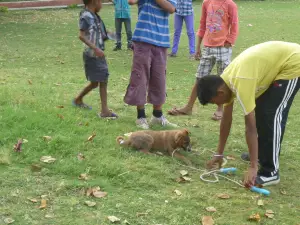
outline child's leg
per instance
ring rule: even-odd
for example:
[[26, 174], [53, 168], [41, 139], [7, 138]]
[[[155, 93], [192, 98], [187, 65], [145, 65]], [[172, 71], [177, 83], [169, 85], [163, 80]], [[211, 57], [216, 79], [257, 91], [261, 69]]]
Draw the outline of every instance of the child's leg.
[[179, 15], [175, 14], [174, 19], [174, 31], [175, 29], [173, 43], [172, 54], [176, 54], [178, 50], [178, 47], [180, 39], [182, 29], [183, 17]]
[[125, 19], [124, 19], [126, 34], [127, 34], [127, 38], [128, 48], [131, 48], [132, 46], [131, 47], [132, 43], [132, 36], [131, 23], [131, 19], [129, 18]]
[[133, 59], [132, 70], [129, 84], [124, 98], [124, 102], [130, 105], [137, 106], [137, 117], [142, 120], [137, 122], [137, 125], [147, 130], [147, 126], [145, 120], [146, 117], [144, 107], [146, 103], [146, 94], [148, 87], [149, 80], [150, 74], [150, 62], [149, 58], [151, 57], [151, 45], [146, 43], [140, 42], [135, 42], [133, 50]]
[[[215, 63], [215, 58], [213, 52], [211, 52], [215, 49], [208, 47], [204, 47], [202, 51], [202, 55], [200, 61], [197, 71], [196, 75], [198, 79], [205, 76], [210, 75], [212, 69]], [[172, 108], [174, 109], [168, 111], [168, 114], [173, 115], [188, 115], [192, 114], [192, 109], [195, 102], [197, 98], [197, 79], [192, 89], [192, 91], [187, 104], [183, 107], [181, 108]]]
[[[279, 180], [278, 170], [279, 172], [279, 157], [281, 148], [281, 144], [284, 134], [289, 111], [295, 96], [300, 88], [300, 79], [297, 78], [292, 80], [279, 80], [274, 82], [265, 93], [256, 100], [256, 106], [255, 110], [257, 131], [258, 135], [258, 156], [260, 165], [260, 169], [258, 173], [257, 182], [262, 185], [271, 184]], [[274, 177], [273, 181], [271, 178], [266, 181], [261, 179], [260, 176], [267, 177]]]
[[99, 83], [97, 82], [90, 82], [79, 94], [74, 100], [74, 103], [78, 105], [84, 104], [83, 103], [83, 97], [91, 91], [92, 89], [97, 88]]
[[110, 116], [111, 113], [109, 109], [108, 110], [107, 101], [107, 82], [100, 82], [99, 88], [101, 103], [101, 116], [106, 117]]
[[122, 24], [122, 19], [119, 18], [115, 18], [115, 22], [116, 36], [116, 47], [119, 47], [120, 49], [121, 45], [121, 40]]
[[189, 38], [189, 45], [190, 55], [196, 54], [195, 53], [195, 40], [194, 23], [194, 14], [186, 16], [184, 18], [186, 26], [188, 38]]

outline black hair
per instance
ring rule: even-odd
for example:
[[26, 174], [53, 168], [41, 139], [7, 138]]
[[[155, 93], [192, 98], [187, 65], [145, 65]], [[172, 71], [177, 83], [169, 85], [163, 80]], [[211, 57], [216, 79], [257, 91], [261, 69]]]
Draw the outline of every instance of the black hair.
[[217, 96], [217, 92], [220, 86], [225, 83], [224, 82], [223, 79], [219, 76], [214, 75], [210, 75], [199, 79], [197, 83], [197, 94], [199, 102], [203, 105], [209, 104], [212, 98]]
[[92, 2], [94, 0], [83, 0], [84, 5], [86, 6]]

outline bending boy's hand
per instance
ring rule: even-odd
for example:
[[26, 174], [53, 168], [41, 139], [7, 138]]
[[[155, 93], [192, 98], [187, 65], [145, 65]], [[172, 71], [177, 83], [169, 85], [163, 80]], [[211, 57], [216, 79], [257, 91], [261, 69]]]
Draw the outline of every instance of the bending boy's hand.
[[220, 169], [222, 165], [223, 161], [223, 157], [215, 156], [213, 158], [206, 163], [206, 168], [210, 170], [213, 169]]
[[101, 49], [97, 48], [94, 50], [96, 56], [101, 58], [105, 57], [105, 55], [103, 51]]
[[244, 180], [244, 184], [246, 188], [250, 188], [250, 187], [255, 185], [255, 181], [257, 174], [257, 169], [258, 171], [257, 167], [249, 167], [247, 172], [245, 174]]

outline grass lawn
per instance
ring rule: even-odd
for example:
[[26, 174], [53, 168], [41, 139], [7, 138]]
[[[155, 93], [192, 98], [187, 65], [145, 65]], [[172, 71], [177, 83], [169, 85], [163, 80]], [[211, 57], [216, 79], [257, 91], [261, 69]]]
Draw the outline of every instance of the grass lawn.
[[[109, 224], [107, 216], [115, 216], [134, 225], [152, 225], [156, 224], [181, 225], [201, 224], [201, 217], [211, 215], [217, 225], [232, 225], [253, 224], [247, 220], [251, 214], [258, 213], [262, 216], [260, 224], [295, 225], [300, 223], [300, 185], [299, 174], [300, 150], [299, 127], [300, 95], [297, 96], [291, 109], [281, 155], [281, 183], [277, 186], [269, 188], [272, 196], [264, 197], [240, 188], [233, 183], [222, 179], [217, 183], [207, 183], [200, 181], [199, 176], [201, 172], [186, 168], [170, 157], [151, 156], [118, 147], [115, 143], [115, 137], [136, 130], [134, 122], [136, 114], [135, 108], [123, 105], [123, 98], [130, 73], [132, 53], [127, 51], [113, 52], [114, 43], [108, 42], [106, 53], [111, 74], [109, 84], [109, 106], [121, 116], [117, 121], [100, 120], [96, 115], [99, 104], [98, 90], [93, 91], [84, 101], [94, 107], [92, 111], [77, 110], [71, 106], [71, 100], [86, 84], [82, 66], [82, 45], [77, 37], [78, 28], [77, 24], [79, 9], [69, 10], [23, 11], [0, 14], [0, 129], [0, 225], [7, 218], [14, 218], [14, 224], [62, 225], [71, 224], [98, 225]], [[271, 40], [299, 41], [299, 19], [300, 1], [280, 2], [239, 2], [240, 34], [234, 50], [234, 56], [253, 44]], [[217, 145], [219, 124], [210, 120], [215, 106], [201, 107], [197, 102], [193, 116], [169, 118], [173, 122], [190, 129], [195, 153], [187, 154], [198, 168], [203, 169], [204, 162], [209, 159]], [[180, 45], [179, 57], [168, 60], [168, 98], [164, 110], [176, 105], [183, 105], [186, 101], [193, 83], [198, 62], [188, 60], [187, 37], [184, 30]], [[226, 154], [234, 156], [237, 160], [228, 160], [227, 167], [238, 167], [238, 172], [232, 179], [241, 180], [247, 165], [239, 160], [239, 155], [247, 149], [245, 142], [243, 118], [241, 108], [236, 104], [233, 128], [228, 142]], [[109, 194], [104, 199], [83, 196], [83, 188], [98, 186]], [[101, 13], [109, 28], [113, 29], [113, 7], [105, 6]], [[178, 183], [174, 180], [179, 177], [182, 169], [187, 169], [193, 181], [187, 183]], [[13, 151], [13, 146], [20, 137], [29, 140], [23, 146], [23, 150], [20, 154]], [[48, 155], [57, 159], [53, 164], [40, 163], [40, 157]], [[41, 195], [47, 199], [47, 208], [39, 209]], [[267, 209], [273, 210], [275, 214], [272, 220], [263, 216]], [[39, 164], [43, 169], [38, 172], [31, 171], [32, 164]], [[90, 178], [86, 181], [78, 180], [80, 173], [87, 173]], [[200, 7], [199, 3], [195, 7], [197, 28], [198, 26]], [[216, 196], [222, 192], [230, 195], [231, 199], [220, 199]], [[83, 203], [88, 200], [96, 202], [96, 206], [90, 208]], [[204, 209], [210, 206], [216, 207], [217, 211], [213, 213]], [[92, 142], [87, 142], [88, 137], [95, 132], [96, 136]], [[132, 19], [136, 22], [137, 12], [133, 6]], [[86, 159], [78, 161], [77, 154], [82, 153]], [[42, 136], [52, 136], [51, 142], [45, 141]], [[259, 198], [265, 202], [263, 206], [256, 205]], [[33, 203], [26, 198], [35, 198], [38, 203]], [[181, 192], [181, 196], [174, 194], [175, 188]], [[150, 116], [151, 110], [149, 105], [147, 111]]]

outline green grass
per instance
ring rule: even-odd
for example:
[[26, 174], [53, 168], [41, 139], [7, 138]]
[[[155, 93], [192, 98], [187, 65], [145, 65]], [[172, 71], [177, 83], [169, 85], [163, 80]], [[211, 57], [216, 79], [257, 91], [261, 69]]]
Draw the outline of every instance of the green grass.
[[[300, 198], [299, 163], [300, 159], [299, 144], [299, 128], [300, 95], [297, 96], [291, 109], [281, 155], [281, 182], [278, 186], [268, 188], [272, 193], [270, 197], [261, 197], [222, 179], [214, 184], [201, 182], [199, 178], [200, 172], [188, 169], [193, 180], [189, 183], [179, 184], [175, 182], [180, 170], [186, 168], [177, 164], [171, 157], [148, 156], [128, 149], [123, 149], [115, 145], [115, 137], [136, 129], [134, 123], [136, 113], [134, 107], [125, 106], [122, 100], [129, 79], [132, 57], [132, 53], [126, 51], [112, 52], [113, 42], [108, 43], [106, 53], [111, 74], [109, 84], [109, 106], [119, 114], [120, 119], [116, 121], [99, 120], [96, 115], [99, 104], [98, 92], [94, 91], [84, 100], [95, 108], [91, 111], [74, 109], [70, 104], [72, 99], [86, 84], [81, 59], [82, 45], [77, 37], [78, 8], [70, 10], [26, 11], [1, 14], [0, 67], [0, 225], [4, 218], [11, 217], [15, 220], [14, 224], [56, 224], [82, 224], [86, 225], [109, 224], [107, 216], [114, 215], [135, 225], [140, 224], [190, 225], [199, 224], [203, 215], [212, 215], [217, 225], [232, 225], [251, 224], [247, 219], [252, 213], [259, 213], [263, 216], [266, 209], [272, 209], [275, 213], [274, 220], [263, 218], [259, 224], [295, 225], [299, 222]], [[270, 40], [299, 41], [299, 1], [292, 2], [239, 2], [240, 34], [234, 50], [234, 56], [251, 45]], [[170, 118], [170, 121], [191, 129], [193, 148], [201, 155], [187, 154], [198, 168], [202, 168], [217, 146], [218, 136], [218, 124], [210, 120], [215, 106], [201, 107], [197, 102], [193, 116]], [[164, 111], [175, 105], [183, 105], [186, 101], [193, 83], [198, 62], [188, 60], [187, 36], [183, 33], [181, 40], [179, 57], [168, 61], [168, 97]], [[247, 151], [244, 136], [244, 126], [241, 108], [236, 106], [233, 126], [226, 153], [235, 156], [237, 160], [228, 162], [227, 166], [237, 167], [240, 171], [232, 179], [241, 180], [247, 165], [238, 160], [240, 153]], [[93, 199], [82, 194], [80, 189], [98, 185], [109, 193], [104, 199]], [[109, 28], [113, 29], [113, 7], [105, 6], [101, 13]], [[27, 197], [40, 199], [40, 195], [47, 195], [49, 205], [43, 210], [38, 209], [39, 203], [28, 202]], [[14, 153], [13, 146], [20, 137], [28, 140], [21, 153]], [[44, 164], [39, 162], [40, 156], [51, 155], [58, 160], [52, 164]], [[30, 167], [37, 162], [44, 168], [39, 172], [32, 172]], [[87, 181], [78, 180], [78, 175], [86, 171], [91, 178]], [[220, 200], [215, 196], [220, 193], [227, 193], [232, 197], [227, 200]], [[83, 204], [87, 199], [98, 203], [93, 209]], [[214, 214], [205, 211], [208, 206], [215, 206], [218, 210]], [[97, 135], [93, 142], [85, 142], [94, 131]], [[262, 208], [256, 205], [257, 198], [263, 199], [265, 204]], [[80, 161], [76, 157], [79, 152], [83, 153], [87, 159]], [[52, 140], [48, 143], [43, 140], [44, 135], [52, 136]], [[135, 22], [137, 15], [136, 8], [133, 7], [132, 17]], [[176, 188], [182, 192], [182, 196], [177, 196], [173, 192]], [[195, 5], [195, 12], [200, 12], [200, 5]], [[196, 26], [198, 27], [199, 13], [196, 13]], [[148, 105], [147, 110], [149, 116], [152, 110]], [[136, 213], [149, 213], [138, 217]], [[63, 115], [64, 119], [59, 118], [57, 114]], [[281, 194], [281, 190], [285, 190], [286, 195]], [[63, 109], [56, 108], [63, 104]], [[51, 219], [44, 216], [52, 215]]]

